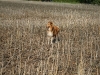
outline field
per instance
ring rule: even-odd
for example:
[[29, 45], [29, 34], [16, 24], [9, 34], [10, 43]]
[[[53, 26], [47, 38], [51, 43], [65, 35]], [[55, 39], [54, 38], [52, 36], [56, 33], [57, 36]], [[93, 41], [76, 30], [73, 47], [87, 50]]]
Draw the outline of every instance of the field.
[[[63, 4], [58, 3], [40, 2], [26, 2], [28, 1], [14, 2], [0, 1], [0, 71], [1, 75], [100, 75], [100, 7], [98, 6], [89, 5], [81, 4], [67, 4], [63, 3]], [[55, 25], [59, 26], [60, 30], [59, 39], [61, 40], [57, 43], [49, 44], [47, 44], [46, 25], [48, 21], [52, 21]]]

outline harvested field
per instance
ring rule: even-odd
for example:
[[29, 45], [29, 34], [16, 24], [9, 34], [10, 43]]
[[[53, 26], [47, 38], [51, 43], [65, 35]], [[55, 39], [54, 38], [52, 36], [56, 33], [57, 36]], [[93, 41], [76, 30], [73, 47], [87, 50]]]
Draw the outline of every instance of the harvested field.
[[[83, 4], [68, 4], [64, 3], [62, 4], [58, 3], [38, 2], [18, 1], [19, 2], [5, 1], [0, 1], [0, 71], [1, 75], [99, 75], [100, 73], [100, 6], [87, 5]], [[52, 21], [55, 25], [58, 25], [60, 29], [60, 32], [59, 36], [60, 40], [58, 43], [48, 44], [50, 45], [47, 44], [46, 25], [48, 21]]]

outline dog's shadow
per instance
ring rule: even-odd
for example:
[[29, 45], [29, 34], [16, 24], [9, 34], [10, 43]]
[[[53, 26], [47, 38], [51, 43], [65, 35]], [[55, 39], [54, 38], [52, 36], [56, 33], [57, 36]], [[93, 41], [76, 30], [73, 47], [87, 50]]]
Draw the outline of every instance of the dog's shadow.
[[55, 38], [51, 41], [54, 43], [56, 43], [56, 41], [60, 41], [60, 39], [59, 38]]

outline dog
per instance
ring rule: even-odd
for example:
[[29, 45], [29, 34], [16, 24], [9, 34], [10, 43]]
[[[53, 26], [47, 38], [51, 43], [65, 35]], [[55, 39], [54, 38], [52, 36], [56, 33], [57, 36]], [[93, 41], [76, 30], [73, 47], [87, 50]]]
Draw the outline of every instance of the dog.
[[58, 34], [60, 30], [59, 27], [58, 27], [53, 24], [54, 23], [50, 21], [48, 22], [46, 28], [47, 26], [47, 31], [48, 41], [48, 45], [51, 40], [51, 44], [57, 41], [59, 41]]

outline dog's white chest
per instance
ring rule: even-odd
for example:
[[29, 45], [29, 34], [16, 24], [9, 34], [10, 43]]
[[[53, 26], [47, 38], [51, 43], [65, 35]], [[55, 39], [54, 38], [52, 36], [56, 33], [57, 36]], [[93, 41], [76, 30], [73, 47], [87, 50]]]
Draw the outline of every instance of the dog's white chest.
[[53, 32], [49, 31], [47, 33], [48, 36], [52, 37], [53, 36]]

